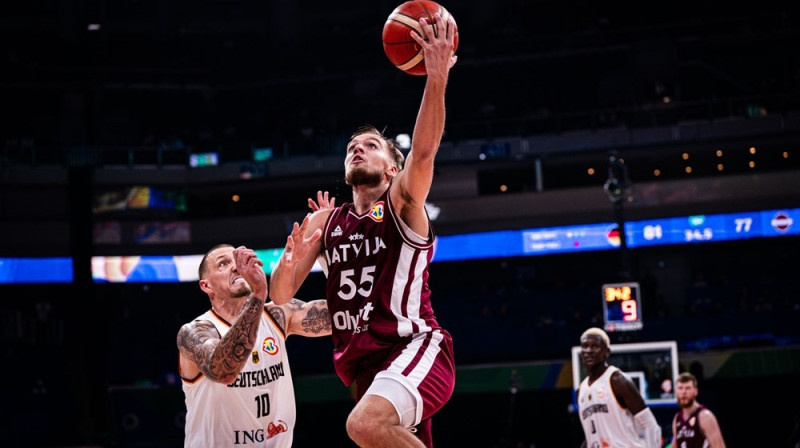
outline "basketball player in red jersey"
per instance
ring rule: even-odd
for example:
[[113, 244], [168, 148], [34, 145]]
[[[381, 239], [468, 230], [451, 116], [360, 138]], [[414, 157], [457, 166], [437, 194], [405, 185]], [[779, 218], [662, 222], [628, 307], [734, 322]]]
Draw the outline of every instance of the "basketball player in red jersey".
[[428, 268], [433, 256], [435, 236], [424, 206], [432, 183], [435, 157], [443, 134], [445, 119], [445, 94], [449, 73], [457, 58], [454, 54], [454, 38], [437, 13], [435, 24], [421, 18], [420, 25], [430, 39], [424, 40], [412, 32], [413, 37], [423, 49], [427, 73], [425, 87], [412, 138], [412, 146], [406, 160], [393, 141], [371, 125], [356, 130], [347, 146], [345, 161], [345, 180], [352, 187], [353, 201], [334, 208], [322, 207], [305, 218], [301, 224], [295, 223], [284, 252], [271, 276], [270, 298], [279, 305], [293, 298], [318, 257], [327, 278], [326, 296], [333, 325], [334, 365], [336, 372], [345, 385], [356, 384], [357, 403], [349, 415], [346, 426], [349, 437], [361, 447], [432, 447], [431, 417], [445, 405], [452, 395], [455, 382], [455, 368], [450, 334], [439, 326], [431, 305], [431, 292], [428, 287]]
[[681, 409], [674, 416], [672, 424], [673, 438], [672, 446], [676, 448], [725, 448], [726, 446], [721, 430], [715, 415], [707, 408], [695, 400], [699, 392], [696, 377], [688, 371], [680, 374], [676, 380], [676, 395], [678, 403]]

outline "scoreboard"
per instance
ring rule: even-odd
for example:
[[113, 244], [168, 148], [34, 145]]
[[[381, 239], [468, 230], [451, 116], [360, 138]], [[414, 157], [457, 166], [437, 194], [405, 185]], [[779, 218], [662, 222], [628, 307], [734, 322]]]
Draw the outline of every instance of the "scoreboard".
[[[622, 233], [615, 222], [596, 223], [540, 228], [495, 231], [438, 236], [435, 240], [434, 262], [505, 257], [528, 256], [620, 249]], [[634, 248], [663, 245], [690, 244], [776, 237], [796, 237], [800, 235], [800, 208], [779, 209], [664, 218], [624, 222], [627, 248]], [[139, 268], [140, 275], [119, 279], [111, 278], [103, 267], [107, 265], [110, 257], [92, 256], [92, 277], [95, 282], [177, 282], [196, 281], [197, 254], [168, 256], [142, 254], [110, 258], [130, 258]], [[43, 257], [32, 259], [0, 257], [0, 283], [71, 283], [73, 259], [68, 257]], [[259, 257], [264, 263], [265, 271], [269, 274], [283, 252], [283, 247], [257, 250]], [[322, 272], [318, 262], [311, 271]], [[623, 312], [621, 308], [614, 311], [615, 305], [610, 301], [611, 311]], [[38, 267], [33, 270], [27, 268], [30, 262]], [[640, 303], [636, 305], [640, 315]]]
[[[514, 256], [527, 256], [600, 250], [616, 249], [620, 247], [620, 233], [616, 222], [600, 223], [542, 228], [472, 233], [456, 235], [439, 235], [434, 261], [447, 261]], [[628, 248], [662, 245], [687, 244], [740, 240], [755, 238], [793, 236], [800, 236], [800, 225], [795, 225], [793, 221], [800, 220], [800, 208], [673, 217], [625, 222], [625, 237]]]
[[793, 210], [777, 210], [719, 214], [713, 215], [698, 215], [638, 221], [626, 223], [626, 234], [629, 247], [635, 247], [655, 245], [696, 243], [725, 241], [799, 234], [800, 226], [793, 226], [793, 221], [800, 214], [797, 208]]

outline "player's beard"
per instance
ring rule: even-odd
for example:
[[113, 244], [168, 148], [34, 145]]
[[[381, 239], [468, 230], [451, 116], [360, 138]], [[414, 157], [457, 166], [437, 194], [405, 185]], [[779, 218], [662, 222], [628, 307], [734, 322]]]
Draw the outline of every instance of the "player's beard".
[[695, 403], [695, 399], [693, 398], [686, 400], [679, 400], [679, 403], [678, 403], [681, 408], [689, 408]]
[[367, 167], [363, 166], [356, 166], [347, 170], [345, 178], [346, 183], [351, 186], [372, 185], [376, 185], [380, 183], [383, 176], [383, 172], [378, 170], [371, 170]]
[[245, 297], [249, 296], [252, 292], [252, 290], [248, 284], [238, 284], [238, 282], [236, 286], [231, 292], [232, 297], [238, 298]]

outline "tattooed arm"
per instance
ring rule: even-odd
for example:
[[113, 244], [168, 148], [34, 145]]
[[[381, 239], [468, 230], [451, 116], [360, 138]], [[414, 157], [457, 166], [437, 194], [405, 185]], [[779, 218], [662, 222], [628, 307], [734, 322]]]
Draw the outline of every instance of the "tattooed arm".
[[[245, 303], [240, 313], [226, 335], [222, 337], [210, 321], [196, 320], [182, 326], [178, 334], [177, 343], [181, 356], [180, 364], [182, 377], [189, 379], [194, 377], [201, 372], [213, 381], [229, 384], [235, 380], [246, 362], [255, 342], [259, 321], [264, 304], [264, 299], [251, 295]], [[184, 359], [192, 362], [187, 364]]]
[[331, 334], [331, 321], [326, 301], [324, 300], [317, 300], [306, 302], [293, 298], [290, 301], [282, 305], [268, 304], [267, 308], [270, 313], [285, 331], [287, 335], [296, 334], [309, 337], [327, 336]]

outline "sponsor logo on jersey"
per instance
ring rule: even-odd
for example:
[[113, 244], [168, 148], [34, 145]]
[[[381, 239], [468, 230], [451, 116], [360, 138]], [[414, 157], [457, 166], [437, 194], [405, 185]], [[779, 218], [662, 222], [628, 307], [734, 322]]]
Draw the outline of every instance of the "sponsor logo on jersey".
[[371, 210], [368, 216], [372, 219], [377, 222], [381, 222], [384, 217], [384, 201], [379, 201], [373, 205]]
[[274, 355], [278, 354], [279, 348], [274, 338], [272, 337], [267, 337], [262, 344], [262, 349], [266, 354]]
[[338, 224], [335, 229], [331, 232], [331, 237], [340, 236], [341, 236], [343, 232], [340, 226]]
[[278, 420], [275, 422], [271, 422], [268, 424], [266, 429], [248, 430], [234, 430], [234, 445], [263, 445], [264, 441], [272, 438], [281, 433], [288, 432], [289, 429], [287, 424], [283, 420]]
[[370, 314], [374, 309], [372, 302], [368, 302], [360, 308], [356, 316], [352, 315], [349, 310], [341, 311], [337, 312], [332, 315], [332, 322], [334, 327], [339, 330], [351, 330], [355, 334], [366, 332], [369, 327]]
[[288, 431], [288, 426], [283, 420], [279, 420], [276, 422], [270, 422], [267, 427], [267, 439], [270, 439], [275, 436], [281, 433]]
[[258, 445], [262, 444], [265, 440], [265, 431], [262, 429], [255, 430], [234, 430], [234, 445]]

